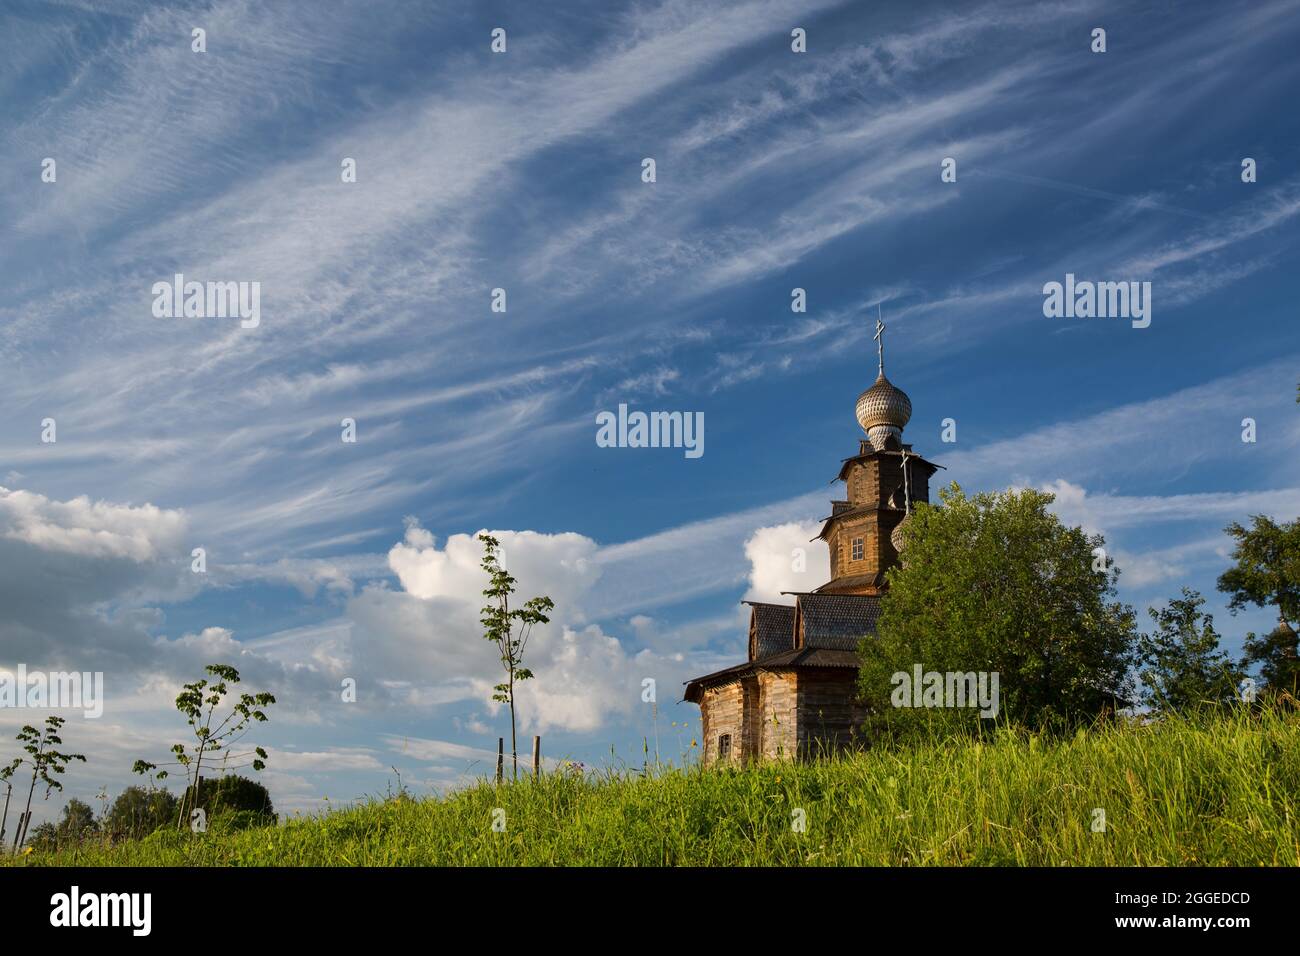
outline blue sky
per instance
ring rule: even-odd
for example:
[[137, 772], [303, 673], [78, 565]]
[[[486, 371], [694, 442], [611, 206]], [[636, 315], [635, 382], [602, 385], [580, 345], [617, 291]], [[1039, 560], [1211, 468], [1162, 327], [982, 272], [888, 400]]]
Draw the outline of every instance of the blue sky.
[[[1141, 610], [1189, 585], [1206, 592], [1231, 650], [1269, 614], [1228, 615], [1213, 588], [1230, 548], [1221, 528], [1252, 513], [1296, 517], [1300, 330], [1296, 320], [1300, 2], [962, 4], [793, 2], [584, 4], [9, 2], [0, 14], [0, 397], [0, 666], [105, 671], [108, 701], [99, 721], [73, 719], [64, 736], [92, 759], [68, 772], [69, 795], [123, 787], [133, 759], [163, 754], [184, 728], [170, 700], [208, 661], [227, 661], [281, 700], [257, 739], [272, 752], [265, 777], [280, 808], [309, 809], [383, 791], [396, 769], [416, 792], [447, 789], [485, 770], [507, 716], [489, 701], [497, 663], [478, 633], [477, 531], [498, 532], [524, 595], [551, 594], [558, 612], [531, 648], [538, 679], [521, 695], [522, 734], [542, 733], [547, 757], [636, 762], [651, 725], [640, 682], [658, 681], [660, 749], [677, 757], [699, 712], [678, 700], [682, 680], [744, 658], [742, 600], [823, 582], [826, 553], [814, 544], [802, 575], [789, 562], [826, 513], [839, 460], [856, 451], [855, 397], [874, 378], [876, 306], [885, 315], [887, 371], [915, 405], [905, 438], [969, 490], [1032, 485], [1056, 491], [1061, 516], [1107, 536], [1126, 599]], [[261, 283], [261, 325], [249, 330], [232, 318], [155, 319], [150, 288], [180, 271], [189, 279]], [[1152, 324], [1044, 317], [1042, 285], [1065, 278], [1152, 282]], [[705, 413], [705, 452], [597, 447], [595, 415], [618, 406]], [[4, 739], [33, 714], [0, 711]], [[208, 552], [207, 574], [190, 573], [192, 548]], [[507, 30], [506, 53], [489, 51], [492, 28]], [[357, 443], [341, 442], [341, 419], [357, 421]], [[793, 28], [807, 30], [807, 53], [790, 51]], [[957, 182], [940, 181], [943, 158], [957, 159]], [[807, 290], [807, 313], [790, 311], [794, 287]], [[358, 681], [357, 703], [339, 700], [346, 677]], [[1244, 157], [1257, 161], [1258, 182], [1241, 182]], [[507, 312], [490, 310], [492, 289], [507, 290]], [[940, 441], [943, 419], [956, 419], [957, 442]], [[57, 442], [40, 441], [44, 418], [56, 419]], [[341, 182], [343, 159], [356, 159], [357, 182]], [[206, 30], [207, 52], [191, 50], [192, 28]], [[1106, 53], [1090, 51], [1095, 27], [1106, 29]], [[1257, 421], [1258, 441], [1240, 440], [1245, 417]], [[41, 182], [43, 159], [56, 160], [57, 181]]]

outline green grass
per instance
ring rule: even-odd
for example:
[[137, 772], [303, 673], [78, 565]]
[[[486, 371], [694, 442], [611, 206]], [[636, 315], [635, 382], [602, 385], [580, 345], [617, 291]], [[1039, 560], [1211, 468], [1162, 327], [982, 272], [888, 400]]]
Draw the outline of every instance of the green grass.
[[[934, 743], [892, 752], [876, 751], [808, 765], [771, 764], [749, 769], [666, 771], [656, 775], [580, 780], [556, 774], [501, 788], [485, 783], [441, 799], [380, 801], [276, 827], [196, 836], [166, 832], [116, 847], [92, 846], [20, 858], [21, 865], [708, 865], [1121, 865], [1300, 865], [1300, 714], [1273, 713], [1169, 721], [1159, 725], [1099, 728], [1057, 740], [1004, 731], [995, 741]], [[1106, 810], [1106, 832], [1092, 832], [1093, 808]], [[792, 811], [805, 810], [807, 832], [792, 832]], [[492, 832], [492, 811], [505, 809], [506, 832]]]

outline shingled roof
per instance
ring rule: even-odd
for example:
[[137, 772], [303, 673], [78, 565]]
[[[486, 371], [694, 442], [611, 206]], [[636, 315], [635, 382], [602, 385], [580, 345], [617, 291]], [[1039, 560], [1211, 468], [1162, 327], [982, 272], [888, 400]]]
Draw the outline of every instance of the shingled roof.
[[886, 572], [881, 572], [846, 576], [833, 579], [814, 589], [814, 593], [823, 594], [848, 593], [852, 594], [860, 593], [867, 588], [883, 588], [886, 582]]
[[759, 602], [745, 601], [752, 608], [749, 638], [749, 660], [753, 661], [794, 648], [795, 607], [791, 605], [782, 605]]
[[904, 449], [908, 452], [908, 463], [924, 468], [928, 477], [933, 475], [938, 470], [946, 467], [929, 461], [918, 454], [912, 453], [910, 443], [896, 448], [870, 450], [849, 458], [843, 459], [840, 471], [832, 482], [846, 480], [849, 472], [854, 463], [878, 456], [901, 456]]
[[[812, 593], [796, 593], [796, 606], [748, 602], [752, 608], [750, 647], [751, 658], [748, 662], [694, 679], [686, 683], [684, 700], [699, 703], [705, 688], [736, 681], [760, 670], [808, 667], [857, 668], [860, 663], [857, 650], [861, 638], [875, 633], [880, 611], [880, 597], [872, 595]], [[800, 634], [802, 643], [792, 646], [796, 634]], [[759, 644], [758, 656], [754, 657], [756, 633]], [[781, 644], [774, 652], [761, 650]]]
[[787, 650], [760, 660], [752, 661], [697, 678], [686, 683], [683, 700], [699, 704], [705, 688], [736, 681], [748, 674], [768, 669], [781, 669], [801, 667], [820, 668], [859, 668], [860, 661], [856, 652], [821, 648], [805, 648]]
[[801, 648], [818, 648], [849, 651], [855, 651], [863, 637], [875, 634], [881, 608], [880, 596], [871, 595], [814, 592], [797, 594], [795, 631], [797, 646]]

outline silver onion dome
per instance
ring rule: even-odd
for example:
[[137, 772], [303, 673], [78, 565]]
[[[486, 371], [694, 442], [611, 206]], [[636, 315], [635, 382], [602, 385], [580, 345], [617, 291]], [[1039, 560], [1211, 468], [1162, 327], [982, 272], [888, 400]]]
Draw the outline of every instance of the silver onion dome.
[[856, 405], [856, 416], [859, 423], [866, 432], [873, 447], [883, 449], [885, 440], [890, 434], [899, 439], [903, 429], [910, 419], [912, 410], [910, 399], [907, 394], [893, 385], [881, 371], [874, 384], [859, 396]]

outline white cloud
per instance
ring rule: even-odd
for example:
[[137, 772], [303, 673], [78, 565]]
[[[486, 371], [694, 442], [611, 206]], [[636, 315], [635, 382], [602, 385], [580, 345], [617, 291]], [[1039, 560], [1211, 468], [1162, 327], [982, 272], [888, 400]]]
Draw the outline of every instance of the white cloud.
[[1179, 523], [1242, 520], [1249, 514], [1262, 513], [1284, 517], [1300, 513], [1300, 487], [1252, 491], [1212, 492], [1163, 496], [1128, 496], [1088, 492], [1081, 486], [1063, 479], [1058, 479], [1041, 487], [1057, 497], [1051, 509], [1068, 523], [1079, 525], [1091, 532], [1140, 527], [1150, 529], [1162, 522]]
[[91, 558], [125, 558], [138, 563], [148, 562], [178, 551], [187, 523], [183, 512], [160, 509], [152, 505], [137, 507], [90, 501], [85, 495], [69, 501], [52, 500], [40, 494], [0, 487], [0, 536], [32, 545], [38, 549]]
[[386, 770], [387, 765], [379, 761], [371, 751], [358, 748], [334, 748], [318, 751], [295, 751], [278, 748], [268, 748], [268, 761], [278, 769], [282, 768], [291, 771], [314, 771], [335, 772], [347, 770]]
[[[404, 539], [390, 550], [389, 559], [402, 591], [370, 586], [348, 603], [348, 614], [352, 621], [352, 667], [374, 680], [387, 682], [396, 698], [417, 706], [470, 700], [497, 714], [501, 705], [491, 700], [494, 686], [505, 678], [495, 648], [484, 639], [480, 619], [486, 575], [480, 566], [483, 550], [475, 535], [452, 535], [441, 549], [429, 531], [409, 522]], [[601, 576], [595, 541], [576, 533], [542, 534], [530, 531], [492, 531], [502, 546], [505, 567], [517, 580], [516, 604], [543, 593], [556, 601], [550, 624], [536, 626], [525, 649], [524, 663], [536, 676], [516, 687], [521, 728], [539, 731], [552, 728], [581, 732], [595, 730], [614, 715], [628, 715], [640, 701], [640, 681], [650, 676], [670, 687], [689, 669], [680, 653], [628, 650], [621, 641], [587, 621], [592, 595]]]
[[744, 553], [751, 566], [748, 589], [744, 599], [783, 604], [793, 604], [793, 598], [781, 592], [808, 592], [830, 580], [829, 550], [824, 542], [814, 539], [820, 531], [821, 524], [791, 522], [775, 526], [760, 528], [745, 542]]
[[[815, 491], [799, 497], [670, 528], [632, 541], [602, 547], [596, 556], [602, 572], [601, 585], [593, 599], [592, 620], [672, 605], [705, 595], [744, 587], [750, 572], [743, 547], [756, 529], [793, 521], [807, 522], [827, 511], [829, 495], [824, 491]], [[810, 545], [810, 566], [815, 568], [815, 548]]]
[[142, 663], [151, 657], [149, 631], [159, 625], [158, 613], [147, 606], [155, 600], [188, 598], [199, 592], [201, 581], [189, 572], [189, 550], [185, 545], [186, 517], [181, 513], [148, 505], [138, 507], [91, 501], [85, 497], [62, 501], [29, 492], [0, 489], [0, 632], [0, 654], [8, 661], [25, 661], [34, 666], [68, 665], [80, 670], [99, 669], [111, 660]]

